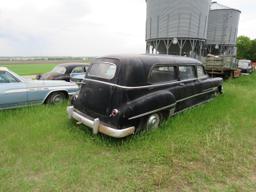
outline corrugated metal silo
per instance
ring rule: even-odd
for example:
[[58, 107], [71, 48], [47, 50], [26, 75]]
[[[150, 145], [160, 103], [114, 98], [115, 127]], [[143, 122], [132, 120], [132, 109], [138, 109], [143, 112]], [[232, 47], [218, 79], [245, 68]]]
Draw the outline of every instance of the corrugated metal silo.
[[238, 31], [239, 20], [241, 12], [241, 11], [220, 4], [216, 2], [212, 2], [210, 11], [209, 16], [208, 26], [207, 39], [207, 45], [208, 51], [209, 53], [231, 55], [235, 53], [235, 49]]
[[207, 36], [207, 29], [208, 19], [210, 4], [210, 0], [146, 0], [147, 6], [146, 36], [147, 46], [147, 52], [150, 53], [155, 51], [162, 54], [173, 54], [200, 55], [202, 49]]

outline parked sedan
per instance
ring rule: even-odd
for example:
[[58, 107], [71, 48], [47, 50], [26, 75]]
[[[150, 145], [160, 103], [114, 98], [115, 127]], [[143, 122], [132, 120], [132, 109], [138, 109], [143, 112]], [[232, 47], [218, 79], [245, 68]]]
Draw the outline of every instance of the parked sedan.
[[96, 135], [99, 132], [117, 138], [122, 138], [141, 130], [156, 129], [167, 117], [172, 116], [188, 108], [208, 101], [216, 95], [222, 93], [222, 88], [223, 78], [209, 78], [202, 64], [197, 60], [185, 57], [170, 56], [138, 55], [112, 55], [97, 59], [91, 64], [83, 81], [79, 94], [72, 98], [71, 105], [67, 108], [68, 116], [91, 128]]
[[72, 75], [85, 75], [87, 69], [89, 65], [84, 63], [67, 63], [63, 64], [60, 64], [56, 66], [53, 70], [45, 74], [39, 75], [37, 75], [36, 79], [39, 80], [64, 80], [69, 82]]
[[0, 110], [3, 109], [21, 107], [31, 105], [42, 104], [46, 103], [53, 104], [60, 102], [77, 93], [78, 87], [76, 84], [63, 81], [53, 81], [31, 80], [26, 80], [4, 67], [0, 67]]

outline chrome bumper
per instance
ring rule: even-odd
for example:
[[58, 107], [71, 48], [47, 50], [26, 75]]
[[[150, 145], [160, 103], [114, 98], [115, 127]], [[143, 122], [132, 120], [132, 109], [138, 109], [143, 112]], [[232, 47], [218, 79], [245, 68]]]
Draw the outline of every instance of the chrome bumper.
[[81, 115], [75, 111], [73, 106], [69, 106], [68, 108], [67, 106], [67, 112], [70, 119], [73, 118], [79, 122], [91, 128], [92, 129], [94, 134], [98, 134], [98, 132], [102, 133], [109, 136], [116, 138], [123, 138], [130, 135], [134, 134], [135, 130], [135, 127], [130, 127], [125, 129], [121, 129], [121, 130], [106, 126], [102, 124], [101, 123], [99, 119], [99, 118], [92, 120]]

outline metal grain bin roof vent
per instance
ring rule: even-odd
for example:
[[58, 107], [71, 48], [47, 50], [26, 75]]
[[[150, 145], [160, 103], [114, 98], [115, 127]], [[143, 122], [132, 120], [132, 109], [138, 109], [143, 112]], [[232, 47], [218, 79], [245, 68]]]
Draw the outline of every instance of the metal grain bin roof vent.
[[210, 4], [210, 0], [146, 0], [147, 6], [146, 34], [147, 48], [147, 52], [151, 52], [149, 51], [165, 54], [179, 54], [177, 55], [185, 54], [187, 55], [193, 53], [198, 55], [205, 41], [207, 36], [207, 29], [208, 19]]

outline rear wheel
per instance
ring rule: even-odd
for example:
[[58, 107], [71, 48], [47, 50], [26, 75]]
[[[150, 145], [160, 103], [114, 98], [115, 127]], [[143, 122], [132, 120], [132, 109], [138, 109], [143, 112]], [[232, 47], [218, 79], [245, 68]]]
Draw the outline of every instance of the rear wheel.
[[157, 129], [160, 125], [161, 121], [161, 117], [160, 114], [156, 113], [151, 115], [147, 118], [146, 122], [145, 127], [146, 130], [150, 130]]
[[160, 113], [155, 113], [145, 117], [141, 119], [140, 120], [138, 126], [136, 130], [136, 132], [140, 132], [145, 130], [146, 131], [153, 130], [159, 128], [159, 127], [165, 118], [164, 119], [164, 114], [159, 112]]
[[67, 99], [66, 94], [62, 92], [57, 92], [53, 93], [47, 98], [46, 103], [47, 104], [56, 104], [61, 103]]

